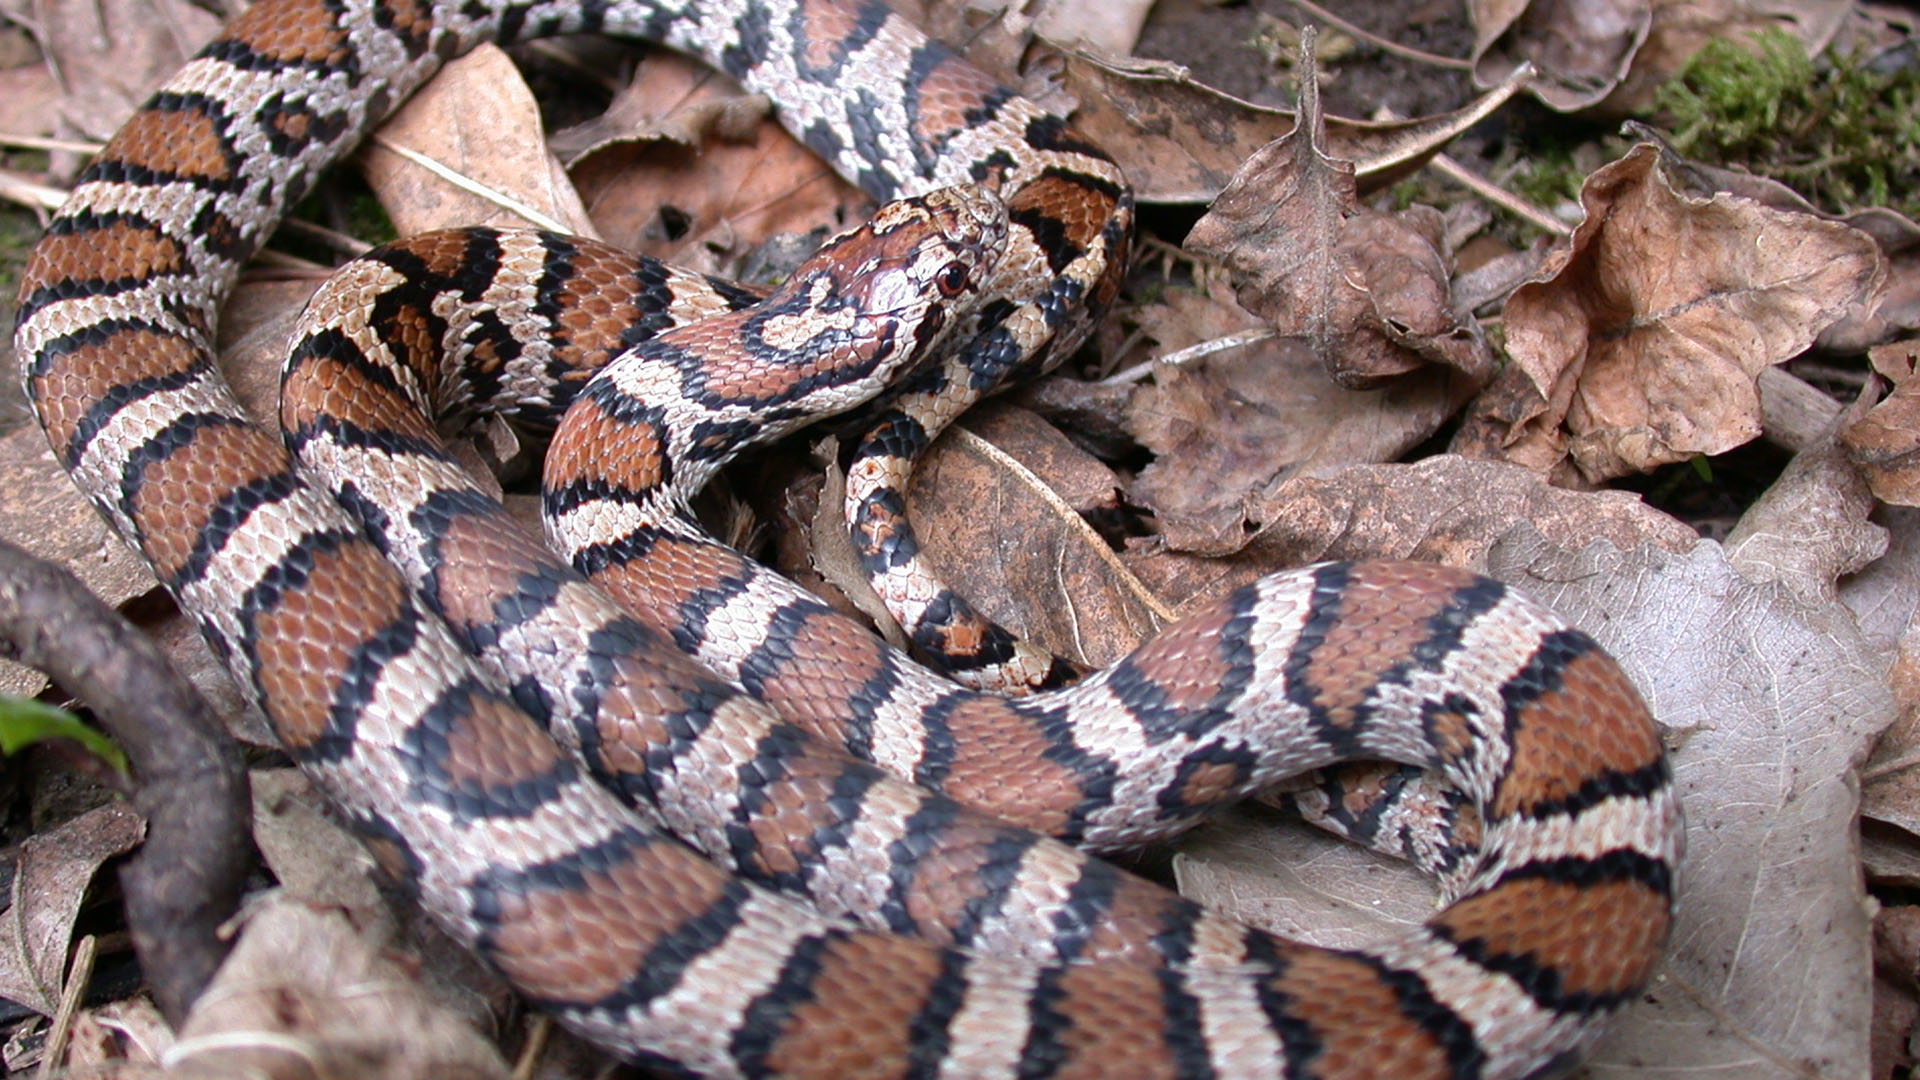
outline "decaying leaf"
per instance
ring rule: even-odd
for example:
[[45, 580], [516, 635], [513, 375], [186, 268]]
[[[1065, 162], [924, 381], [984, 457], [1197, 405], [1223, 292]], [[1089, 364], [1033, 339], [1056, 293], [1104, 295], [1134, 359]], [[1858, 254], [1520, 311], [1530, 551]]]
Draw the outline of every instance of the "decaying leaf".
[[[1179, 66], [1156, 60], [1099, 58], [1063, 53], [1063, 85], [1079, 103], [1074, 124], [1092, 140], [1114, 152], [1141, 200], [1154, 203], [1204, 204], [1215, 199], [1253, 152], [1296, 128], [1296, 113], [1249, 103], [1210, 88]], [[1526, 85], [1529, 72], [1517, 71], [1466, 106], [1451, 113], [1408, 120], [1368, 121], [1326, 116], [1326, 148], [1332, 156], [1354, 163], [1356, 179], [1369, 189], [1384, 184], [1418, 166], [1456, 136], [1493, 113]]]
[[1875, 497], [1898, 506], [1920, 506], [1920, 377], [1920, 338], [1874, 346], [1869, 353], [1873, 368], [1892, 383], [1893, 390], [1885, 399], [1843, 425], [1837, 437], [1852, 461], [1863, 470]]
[[1122, 564], [1080, 515], [1115, 510], [1118, 481], [1111, 471], [1037, 416], [1013, 406], [996, 405], [967, 413], [959, 429], [939, 440], [908, 488], [908, 510], [932, 568], [983, 614], [1055, 653], [1096, 667], [1119, 660], [1165, 620], [1165, 610]]
[[1740, 40], [1764, 29], [1786, 29], [1802, 40], [1809, 55], [1817, 54], [1833, 40], [1836, 32], [1856, 6], [1851, 0], [1653, 0], [1651, 24], [1646, 39], [1633, 56], [1630, 70], [1597, 109], [1611, 115], [1643, 111], [1659, 87], [1679, 72], [1708, 42], [1715, 40]]
[[1652, 0], [1474, 0], [1468, 5], [1477, 31], [1472, 64], [1477, 84], [1490, 87], [1523, 64], [1532, 64], [1541, 74], [1531, 89], [1543, 102], [1560, 111], [1576, 111], [1602, 101], [1624, 77], [1652, 24]]
[[1693, 530], [1622, 491], [1577, 492], [1551, 486], [1536, 474], [1515, 466], [1441, 455], [1412, 464], [1358, 465], [1327, 476], [1293, 476], [1272, 485], [1251, 504], [1265, 525], [1238, 555], [1230, 559], [1193, 557], [1157, 547], [1136, 554], [1128, 562], [1158, 595], [1179, 599], [1218, 595], [1267, 573], [1329, 559], [1395, 558], [1434, 562], [1479, 569], [1493, 540], [1523, 521], [1564, 547], [1579, 547], [1598, 537], [1628, 551], [1649, 544], [1675, 553], [1688, 550], [1700, 539]]
[[[641, 131], [662, 131], [662, 138], [605, 142], [573, 163], [572, 175], [605, 236], [613, 243], [704, 272], [733, 272], [732, 259], [779, 234], [811, 234], [798, 253], [809, 253], [826, 235], [865, 217], [872, 201], [834, 174], [819, 158], [764, 115], [744, 126], [739, 89], [709, 70], [680, 56], [652, 56], [637, 70], [633, 88], [621, 98], [653, 103], [632, 110]], [[697, 133], [698, 145], [683, 145], [679, 139]]]
[[[1351, 464], [1391, 460], [1430, 436], [1476, 387], [1453, 369], [1433, 367], [1361, 392], [1334, 386], [1308, 345], [1296, 339], [1271, 339], [1182, 366], [1156, 365], [1151, 380], [1138, 387], [1126, 405], [1127, 430], [1156, 457], [1136, 478], [1131, 498], [1155, 511], [1163, 540], [1172, 550], [1221, 555], [1239, 550], [1264, 523], [1262, 493], [1282, 476], [1326, 475]], [[1145, 332], [1161, 351], [1178, 350], [1258, 325], [1218, 284], [1210, 284], [1206, 292], [1172, 291], [1141, 312]]]
[[1695, 190], [1681, 162], [1649, 143], [1591, 175], [1581, 193], [1586, 219], [1537, 280], [1517, 289], [1506, 308], [1507, 345], [1512, 361], [1472, 409], [1454, 446], [1461, 452], [1506, 458], [1552, 474], [1558, 482], [1597, 483], [1619, 475], [1738, 446], [1761, 431], [1756, 373], [1797, 353], [1875, 288], [1882, 266], [1874, 242], [1856, 230], [1804, 214], [1778, 212], [1744, 198]]
[[1198, 254], [1216, 259], [1238, 275], [1240, 304], [1266, 319], [1280, 334], [1305, 338], [1339, 385], [1364, 389], [1433, 361], [1453, 367], [1479, 382], [1491, 371], [1492, 357], [1474, 321], [1457, 313], [1450, 302], [1447, 259], [1441, 252], [1442, 220], [1430, 207], [1392, 214], [1359, 210], [1352, 164], [1329, 156], [1312, 79], [1302, 84], [1301, 122], [1294, 131], [1256, 152], [1244, 165], [1189, 234], [1185, 247]]
[[19, 864], [12, 882], [11, 905], [0, 919], [0, 995], [51, 1017], [58, 1008], [68, 969], [68, 953], [74, 922], [92, 880], [104, 861], [133, 849], [144, 835], [145, 821], [124, 803], [112, 802], [30, 837], [21, 845]]
[[282, 896], [252, 910], [230, 956], [189, 1017], [169, 1055], [170, 1075], [184, 1078], [353, 1076], [375, 1080], [418, 1080], [453, 1076], [503, 1080], [511, 1073], [488, 1038], [442, 1004], [417, 976], [339, 911]]
[[219, 20], [207, 11], [184, 0], [104, 0], [95, 4], [39, 4], [26, 24], [33, 29], [64, 92], [58, 115], [71, 129], [104, 141], [163, 80], [174, 72], [218, 29]]
[[1797, 454], [1782, 474], [1741, 517], [1723, 543], [1729, 563], [1750, 582], [1779, 582], [1807, 600], [1835, 599], [1835, 581], [1878, 560], [1888, 549], [1888, 530], [1867, 520], [1874, 504], [1865, 480], [1831, 442]]
[[[484, 45], [449, 63], [380, 128], [362, 156], [369, 183], [402, 237], [444, 227], [479, 225], [540, 226], [591, 237], [598, 235], [569, 179], [544, 144], [537, 101], [514, 65], [501, 48]], [[402, 149], [425, 158], [479, 186], [486, 194], [468, 190], [421, 162], [402, 156]]]

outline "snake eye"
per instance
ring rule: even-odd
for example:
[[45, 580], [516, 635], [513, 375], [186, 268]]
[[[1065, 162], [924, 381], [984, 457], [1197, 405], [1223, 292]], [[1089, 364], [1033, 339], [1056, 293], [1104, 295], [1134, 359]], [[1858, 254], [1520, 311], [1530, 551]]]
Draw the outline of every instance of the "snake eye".
[[960, 293], [966, 286], [969, 276], [968, 270], [965, 264], [955, 260], [943, 266], [936, 275], [935, 284], [944, 297], [952, 297]]

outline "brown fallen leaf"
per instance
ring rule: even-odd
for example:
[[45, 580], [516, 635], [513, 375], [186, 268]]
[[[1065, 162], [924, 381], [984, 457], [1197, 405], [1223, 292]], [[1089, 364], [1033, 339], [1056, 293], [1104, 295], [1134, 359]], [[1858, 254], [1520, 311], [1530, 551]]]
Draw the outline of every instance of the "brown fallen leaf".
[[1810, 56], [1825, 50], [1846, 19], [1859, 7], [1850, 0], [1652, 0], [1652, 19], [1645, 41], [1634, 54], [1630, 69], [1595, 110], [1610, 116], [1643, 112], [1660, 86], [1676, 74], [1711, 40], [1740, 40], [1764, 29], [1784, 29], [1800, 38]]
[[[401, 237], [445, 227], [477, 225], [537, 226], [592, 237], [599, 236], [565, 173], [545, 145], [537, 102], [515, 65], [500, 48], [486, 44], [449, 63], [377, 131], [360, 158], [369, 183]], [[436, 170], [438, 166], [479, 187], [478, 192]]]
[[1518, 289], [1506, 304], [1506, 345], [1512, 361], [1471, 409], [1453, 447], [1457, 452], [1521, 462], [1565, 483], [1596, 484], [1616, 476], [1735, 447], [1759, 434], [1761, 413], [1755, 379], [1759, 371], [1804, 350], [1821, 330], [1872, 292], [1883, 270], [1874, 242], [1855, 229], [1696, 187], [1683, 161], [1651, 144], [1642, 144], [1590, 176], [1581, 193], [1586, 218], [1537, 279]]
[[[1429, 437], [1475, 389], [1475, 384], [1453, 370], [1435, 367], [1395, 380], [1380, 389], [1357, 391], [1334, 386], [1310, 348], [1298, 339], [1270, 339], [1181, 366], [1157, 364], [1126, 404], [1126, 429], [1156, 457], [1137, 477], [1130, 497], [1155, 512], [1160, 536], [1171, 550], [1218, 555], [1239, 551], [1266, 522], [1260, 495], [1279, 478], [1291, 475], [1327, 475], [1348, 465], [1392, 460]], [[1204, 292], [1170, 291], [1138, 313], [1144, 333], [1163, 351], [1176, 351], [1259, 325], [1213, 280]]]
[[1880, 822], [1903, 831], [1907, 844], [1920, 845], [1920, 512], [1906, 507], [1883, 508], [1877, 519], [1887, 527], [1890, 539], [1887, 554], [1845, 583], [1840, 595], [1872, 638], [1886, 668], [1884, 678], [1895, 699], [1900, 717], [1879, 741], [1862, 773], [1862, 816], [1871, 822]]
[[1278, 481], [1256, 497], [1253, 511], [1267, 523], [1243, 550], [1230, 559], [1197, 557], [1154, 545], [1130, 553], [1129, 564], [1156, 594], [1178, 600], [1215, 596], [1271, 572], [1330, 559], [1409, 558], [1481, 570], [1493, 540], [1524, 521], [1556, 543], [1573, 549], [1600, 538], [1628, 551], [1648, 544], [1672, 552], [1688, 551], [1700, 538], [1692, 529], [1641, 502], [1635, 494], [1617, 491], [1579, 492], [1553, 487], [1537, 475], [1516, 466], [1441, 455], [1415, 463], [1354, 466], [1325, 477], [1297, 476]]
[[0, 133], [53, 136], [63, 93], [57, 83], [50, 63], [41, 63], [0, 69]]
[[434, 990], [341, 911], [282, 896], [254, 907], [229, 959], [193, 1011], [168, 1056], [170, 1077], [214, 1080], [242, 1075], [273, 1078], [354, 1077], [370, 1080], [428, 1080], [439, 1077], [505, 1080], [511, 1073], [488, 1038], [438, 1000]]
[[144, 835], [145, 821], [125, 803], [110, 802], [52, 828], [42, 829], [22, 843], [11, 890], [11, 905], [0, 920], [0, 996], [52, 1017], [58, 1008], [67, 979], [69, 946], [81, 904], [97, 871], [107, 859], [134, 849]]
[[153, 91], [219, 29], [220, 19], [186, 0], [104, 0], [94, 4], [39, 4], [23, 24], [32, 30], [63, 91], [57, 114], [69, 131], [102, 141], [110, 136]]
[[[1358, 209], [1353, 164], [1332, 157], [1326, 147], [1315, 85], [1311, 78], [1301, 82], [1301, 124], [1250, 157], [1186, 238], [1187, 249], [1220, 262], [1238, 275], [1240, 304], [1266, 319], [1282, 335], [1304, 337], [1338, 384], [1360, 390], [1431, 363], [1446, 364], [1479, 383], [1492, 371], [1492, 357], [1475, 321], [1452, 308], [1449, 291], [1449, 266], [1441, 250], [1443, 223], [1438, 212], [1422, 207], [1391, 214]], [[1311, 34], [1303, 37], [1303, 67], [1311, 71]]]
[[1096, 667], [1117, 661], [1166, 620], [1166, 609], [1128, 572], [1103, 539], [1080, 516], [1117, 510], [1117, 477], [1040, 417], [1016, 407], [998, 403], [968, 412], [957, 428], [938, 440], [909, 487], [907, 508], [933, 570], [983, 614], [1056, 654]]
[[[1098, 58], [1066, 52], [1060, 55], [1063, 88], [1080, 104], [1073, 118], [1080, 131], [1115, 154], [1143, 203], [1205, 204], [1216, 198], [1251, 154], [1296, 128], [1297, 113], [1257, 105], [1207, 87], [1182, 66], [1141, 58]], [[1495, 111], [1524, 87], [1531, 72], [1519, 71], [1454, 113], [1405, 120], [1367, 121], [1327, 115], [1326, 149], [1334, 156], [1354, 163], [1356, 180], [1371, 190], [1416, 168], [1454, 138]]]
[[1873, 369], [1892, 383], [1892, 393], [1843, 425], [1837, 437], [1852, 462], [1862, 469], [1874, 496], [1897, 506], [1920, 506], [1920, 377], [1920, 338], [1874, 346], [1868, 353]]
[[1847, 460], [1843, 452], [1830, 442], [1796, 454], [1782, 473], [1742, 515], [1722, 544], [1730, 565], [1752, 582], [1778, 582], [1807, 600], [1834, 600], [1837, 595], [1835, 582], [1866, 567], [1888, 552], [1889, 530], [1867, 520], [1875, 505], [1865, 479]]
[[1875, 240], [1888, 267], [1883, 284], [1819, 334], [1818, 347], [1825, 352], [1854, 353], [1888, 341], [1900, 333], [1920, 329], [1920, 225], [1888, 207], [1870, 207], [1842, 215], [1821, 211], [1793, 189], [1777, 181], [1741, 171], [1696, 164], [1689, 167], [1717, 190], [1752, 199], [1774, 209], [1808, 214], [1855, 228]]
[[1561, 112], [1577, 111], [1602, 101], [1623, 78], [1652, 26], [1652, 0], [1471, 0], [1468, 6], [1477, 32], [1472, 57], [1475, 82], [1482, 87], [1494, 85], [1523, 64], [1531, 64], [1541, 75], [1529, 88], [1541, 101]]
[[776, 234], [808, 234], [796, 254], [808, 254], [826, 234], [865, 218], [872, 201], [834, 174], [820, 159], [763, 114], [744, 126], [738, 87], [684, 56], [652, 55], [637, 69], [633, 86], [619, 95], [622, 107], [642, 135], [604, 142], [572, 163], [572, 176], [597, 223], [612, 243], [703, 272], [736, 272], [736, 259]]

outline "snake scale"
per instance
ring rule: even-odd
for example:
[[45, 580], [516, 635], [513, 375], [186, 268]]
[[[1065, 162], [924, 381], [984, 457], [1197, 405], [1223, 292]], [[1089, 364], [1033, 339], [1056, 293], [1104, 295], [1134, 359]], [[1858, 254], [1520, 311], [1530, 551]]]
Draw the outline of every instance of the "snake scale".
[[[443, 926], [569, 1027], [618, 1054], [680, 1076], [1527, 1077], [1562, 1069], [1649, 979], [1669, 928], [1680, 840], [1678, 809], [1657, 731], [1633, 687], [1591, 640], [1497, 583], [1444, 567], [1333, 563], [1268, 578], [1221, 598], [1109, 669], [1065, 690], [1007, 702], [937, 681], [690, 525], [683, 494], [741, 446], [876, 393], [934, 338], [952, 339], [944, 361], [908, 371], [886, 423], [938, 428], [950, 402], [1061, 357], [1113, 295], [1126, 247], [1132, 200], [1114, 167], [1060, 120], [1003, 90], [876, 4], [807, 0], [260, 0], [138, 112], [85, 173], [24, 271], [16, 343], [29, 395], [58, 459], [190, 614], [284, 742]], [[445, 60], [476, 44], [574, 32], [640, 37], [688, 50], [778, 101], [789, 128], [878, 199], [914, 194], [833, 243], [768, 301], [576, 239], [480, 229], [414, 238], [351, 266], [314, 301], [289, 362], [284, 443], [246, 419], [210, 355], [217, 309], [238, 271], [296, 197]], [[1331, 951], [1275, 940], [1083, 854], [1177, 833], [1217, 806], [1305, 769], [1357, 756], [1426, 767], [1468, 803], [1473, 858], [1441, 870], [1452, 902], [1424, 925], [1366, 949]], [[551, 410], [546, 505], [565, 560], [519, 535], [449, 462], [421, 408], [477, 408], [485, 397]], [[747, 340], [787, 350], [772, 367], [736, 359]], [[442, 344], [460, 356], [458, 381], [432, 366]], [[544, 339], [511, 317], [548, 316]]]

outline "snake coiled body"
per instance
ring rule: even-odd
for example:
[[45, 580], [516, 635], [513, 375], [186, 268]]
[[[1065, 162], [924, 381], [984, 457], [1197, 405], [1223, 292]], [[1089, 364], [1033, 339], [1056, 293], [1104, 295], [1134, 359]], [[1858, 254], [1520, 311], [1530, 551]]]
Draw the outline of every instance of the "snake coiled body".
[[[548, 508], [583, 525], [568, 556], [608, 585], [645, 584], [653, 599], [627, 615], [512, 533], [453, 476], [432, 472], [431, 425], [402, 408], [409, 356], [374, 364], [370, 336], [296, 353], [291, 369], [368, 407], [354, 416], [312, 388], [291, 390], [282, 413], [303, 456], [408, 460], [383, 487], [329, 478], [356, 516], [299, 472], [281, 443], [245, 418], [210, 356], [216, 309], [236, 273], [292, 199], [446, 57], [482, 41], [588, 30], [687, 47], [777, 99], [794, 131], [879, 198], [972, 179], [1004, 195], [1005, 219], [962, 196], [889, 208], [867, 235], [884, 248], [896, 217], [946, 217], [955, 246], [889, 256], [986, 302], [958, 325], [955, 357], [918, 375], [912, 394], [1047, 364], [1078, 342], [1116, 287], [1132, 204], [1114, 169], [1056, 118], [1005, 92], [874, 5], [779, 2], [427, 4], [265, 0], [236, 21], [130, 122], [83, 177], [25, 271], [16, 341], [29, 393], [58, 458], [190, 613], [301, 765], [318, 778], [441, 923], [574, 1029], [626, 1056], [689, 1074], [837, 1076], [1526, 1076], [1569, 1059], [1649, 977], [1670, 919], [1679, 817], [1656, 731], [1630, 684], [1590, 640], [1498, 584], [1443, 568], [1380, 564], [1322, 566], [1239, 589], [1079, 688], [1015, 705], [939, 686], [744, 562], [663, 516], [629, 519], [661, 479], [720, 460], [748, 420], [774, 431], [808, 392], [790, 372], [726, 385], [719, 360], [689, 359], [679, 370], [717, 386], [697, 439], [648, 411], [698, 398], [687, 381], [664, 400], [642, 361], [579, 393], [549, 466]], [[1280, 942], [1207, 913], [1029, 830], [1105, 847], [1178, 831], [1207, 808], [1300, 769], [1359, 755], [1434, 769], [1480, 812], [1480, 859], [1451, 882], [1457, 899], [1424, 927], [1367, 950], [1332, 952]], [[493, 281], [530, 273], [558, 293], [624, 274], [671, 305], [696, 291], [565, 239], [469, 232], [401, 249], [429, 281], [445, 266], [484, 331]], [[319, 315], [436, 338], [448, 308], [410, 309], [376, 263], [357, 306]], [[519, 342], [473, 362], [485, 387], [562, 381], [571, 359]], [[823, 385], [875, 355], [864, 333], [819, 365]], [[762, 331], [808, 339], [822, 316], [804, 315]], [[613, 353], [647, 316], [605, 320]], [[581, 453], [622, 433], [627, 454]], [[716, 285], [713, 313], [747, 300]], [[1006, 249], [976, 260], [983, 237]]]

